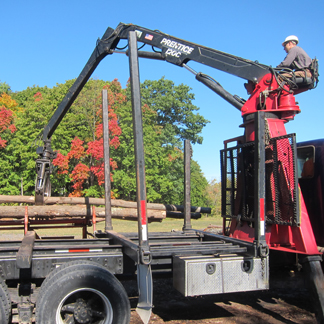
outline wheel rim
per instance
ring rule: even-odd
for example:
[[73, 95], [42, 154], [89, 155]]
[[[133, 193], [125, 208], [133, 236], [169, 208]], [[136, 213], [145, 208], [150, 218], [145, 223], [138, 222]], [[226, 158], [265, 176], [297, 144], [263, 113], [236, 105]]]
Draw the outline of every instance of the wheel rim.
[[56, 324], [111, 324], [113, 319], [113, 310], [110, 301], [104, 294], [97, 290], [89, 288], [81, 288], [68, 293], [61, 301], [56, 312]]

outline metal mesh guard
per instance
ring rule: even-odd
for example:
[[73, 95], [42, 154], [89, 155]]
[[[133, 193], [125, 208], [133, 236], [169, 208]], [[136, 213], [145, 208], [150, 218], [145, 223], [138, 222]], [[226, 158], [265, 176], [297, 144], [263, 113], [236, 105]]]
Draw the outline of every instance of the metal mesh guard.
[[[296, 164], [296, 146], [295, 133], [270, 139], [265, 148], [266, 192], [266, 222], [269, 224], [275, 224], [297, 226], [299, 225], [298, 186]], [[223, 217], [236, 217], [240, 214], [242, 220], [254, 222], [254, 157], [255, 151], [253, 142], [230, 148], [221, 151], [222, 185], [222, 213]]]
[[298, 203], [298, 185], [296, 165], [296, 147], [295, 134], [289, 134], [289, 135], [273, 138], [271, 139], [269, 144], [266, 148], [266, 209], [267, 223], [296, 226], [299, 225]]

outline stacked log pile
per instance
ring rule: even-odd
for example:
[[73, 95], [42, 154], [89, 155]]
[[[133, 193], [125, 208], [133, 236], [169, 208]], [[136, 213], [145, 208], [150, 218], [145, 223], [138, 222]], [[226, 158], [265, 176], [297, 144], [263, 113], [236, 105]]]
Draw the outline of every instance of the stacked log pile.
[[[96, 221], [103, 221], [105, 217], [105, 207], [93, 207], [96, 206], [101, 206], [105, 204], [104, 199], [100, 198], [76, 197], [46, 197], [44, 200], [45, 205], [39, 206], [34, 206], [35, 200], [34, 196], [12, 196], [0, 195], [0, 203], [2, 205], [0, 209], [0, 222], [3, 220], [17, 219], [17, 220], [25, 218], [27, 213], [29, 219], [37, 221], [53, 220], [62, 221], [66, 219], [79, 218], [87, 218], [96, 217]], [[147, 216], [149, 222], [156, 221], [161, 221], [167, 217], [176, 218], [183, 218], [183, 207], [176, 205], [168, 205], [149, 203], [147, 205]], [[135, 202], [113, 199], [111, 201], [111, 214], [112, 218], [132, 220], [137, 220], [137, 203]], [[197, 218], [201, 217], [201, 213], [210, 213], [210, 208], [198, 207], [191, 207], [192, 218]], [[20, 206], [5, 206], [4, 204], [12, 204], [19, 202]], [[22, 204], [32, 206], [21, 206]]]

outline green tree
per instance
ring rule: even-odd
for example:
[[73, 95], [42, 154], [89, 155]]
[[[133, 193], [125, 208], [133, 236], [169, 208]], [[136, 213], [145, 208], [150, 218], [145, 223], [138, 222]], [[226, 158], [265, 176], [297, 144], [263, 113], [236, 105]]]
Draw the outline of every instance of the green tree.
[[200, 109], [194, 105], [193, 106], [194, 94], [190, 92], [191, 88], [186, 85], [182, 84], [176, 86], [172, 80], [166, 80], [164, 77], [159, 80], [147, 80], [142, 83], [141, 90], [142, 104], [146, 104], [156, 112], [156, 124], [163, 127], [163, 132], [165, 144], [177, 145], [185, 139], [189, 139], [193, 144], [197, 143], [201, 144], [203, 140], [202, 136], [199, 134], [209, 121], [207, 120], [197, 112]]
[[[198, 108], [191, 103], [195, 96], [190, 93], [190, 88], [184, 85], [176, 86], [171, 81], [163, 79], [156, 81], [145, 81], [142, 87], [142, 100], [144, 142], [148, 201], [166, 203], [183, 204], [183, 138], [189, 138], [194, 143], [200, 143], [202, 138], [199, 134], [204, 126], [208, 121], [197, 113]], [[129, 87], [123, 89], [117, 80], [110, 82], [90, 79], [52, 136], [52, 149], [59, 150], [62, 156], [67, 156], [71, 148], [71, 143], [74, 138], [78, 138], [86, 153], [89, 148], [88, 143], [96, 140], [96, 130], [100, 120], [101, 91], [104, 86], [109, 85], [108, 98], [109, 105], [114, 107], [118, 117], [118, 125], [123, 133], [119, 136], [120, 146], [111, 147], [110, 153], [117, 166], [112, 172], [112, 189], [117, 197], [135, 201], [136, 193], [135, 160], [134, 154], [132, 112]], [[58, 84], [52, 88], [34, 86], [12, 95], [21, 108], [17, 113], [16, 125], [17, 131], [6, 146], [6, 154], [0, 155], [0, 160], [2, 179], [6, 178], [6, 184], [0, 183], [0, 193], [18, 194], [20, 190], [20, 182], [23, 177], [24, 194], [33, 194], [35, 178], [35, 162], [36, 158], [35, 139], [40, 138], [43, 128], [48, 122], [74, 81], [70, 80], [63, 84]], [[72, 192], [74, 183], [69, 175], [81, 161], [90, 170], [97, 165], [98, 160], [86, 154], [78, 159], [74, 156], [69, 161], [70, 171], [58, 177], [55, 170], [52, 179], [52, 188], [55, 194], [68, 194]], [[192, 201], [197, 205], [205, 205], [204, 188], [206, 182], [197, 163], [192, 162]], [[95, 170], [86, 180], [84, 169], [77, 171], [83, 174], [83, 194], [90, 195], [99, 195], [103, 193], [101, 186], [97, 181]]]
[[[129, 100], [126, 105], [117, 110], [118, 120], [122, 130], [120, 137], [120, 145], [116, 150], [116, 154], [115, 159], [117, 164], [117, 168], [113, 173], [113, 177], [114, 181], [112, 185], [114, 191], [121, 199], [136, 200], [136, 171], [135, 162], [134, 143], [133, 126], [131, 102]], [[155, 117], [155, 112], [146, 105], [144, 105], [142, 110], [145, 160], [147, 191], [147, 199], [150, 201], [159, 202], [162, 194], [169, 186], [165, 178], [161, 174], [168, 161], [167, 150], [161, 146], [161, 142], [159, 138], [162, 128], [154, 123]]]
[[16, 101], [12, 99], [10, 95], [4, 92], [0, 96], [0, 162], [0, 168], [2, 175], [0, 178], [0, 187], [6, 188], [4, 193], [8, 194], [12, 194], [15, 187], [17, 187], [12, 185], [18, 181], [17, 176], [14, 172], [14, 167], [11, 156], [10, 145], [14, 137], [14, 134], [16, 130], [16, 120], [17, 114], [20, 110]]
[[[17, 184], [13, 185], [19, 188], [17, 180], [23, 178], [24, 190], [25, 194], [32, 194], [34, 190], [35, 180], [35, 161], [37, 157], [36, 150], [36, 145], [43, 145], [41, 136], [43, 128], [48, 122], [70, 87], [72, 86], [74, 80], [70, 80], [63, 84], [58, 84], [51, 89], [46, 87], [41, 87], [35, 86], [14, 94], [13, 96], [22, 108], [17, 120], [17, 131], [11, 146], [6, 150], [11, 152], [5, 160], [12, 159], [11, 164], [15, 165], [12, 175], [16, 179], [12, 182]], [[94, 110], [100, 106], [100, 102], [94, 103], [95, 96], [99, 95], [104, 83], [106, 82], [90, 80], [81, 92], [78, 98], [69, 110], [52, 136], [52, 148], [59, 151], [63, 154], [67, 154], [71, 147], [71, 142], [75, 136], [84, 141], [93, 140], [95, 131], [94, 126], [98, 117], [94, 114]], [[52, 176], [52, 188], [55, 194], [64, 192], [71, 193], [71, 180], [68, 175], [61, 177]], [[84, 105], [87, 101], [92, 103], [92, 105]], [[7, 189], [0, 186], [0, 192]]]
[[1, 79], [0, 81], [0, 95], [4, 93], [9, 94], [13, 93], [12, 92], [10, 86], [5, 82], [1, 82]]
[[[197, 134], [208, 121], [192, 112], [199, 109], [192, 104], [193, 95], [187, 92], [191, 89], [183, 85], [175, 86], [172, 82], [163, 78], [158, 81], [145, 81], [141, 90], [142, 100], [143, 130], [146, 174], [147, 194], [148, 201], [165, 203], [182, 204], [184, 196], [183, 151], [183, 145], [182, 140], [187, 136], [194, 142], [201, 142], [202, 138]], [[133, 142], [132, 114], [130, 100], [127, 105], [120, 108], [117, 112], [122, 130], [120, 138], [121, 143], [116, 152], [116, 160], [118, 167], [113, 174], [114, 181], [113, 186], [117, 186], [116, 191], [121, 199], [135, 200], [136, 194], [135, 162]], [[192, 167], [194, 192], [198, 194], [195, 201], [198, 205], [204, 202], [201, 198], [204, 192], [201, 170], [197, 167]], [[130, 89], [127, 87], [127, 95], [130, 99]], [[201, 193], [197, 192], [201, 189]]]
[[212, 215], [219, 216], [221, 215], [221, 181], [217, 181], [216, 179], [212, 179], [208, 184], [206, 188], [207, 204], [208, 206], [212, 208]]
[[[23, 186], [23, 190], [25, 194], [32, 194], [35, 186], [35, 161], [37, 157], [35, 146], [35, 140], [41, 132], [48, 119], [51, 114], [53, 107], [50, 89], [46, 87], [42, 88], [38, 87], [32, 87], [34, 88], [29, 88], [14, 96], [22, 109], [17, 113], [16, 124], [17, 130], [7, 147], [8, 155], [2, 158], [7, 162], [9, 161], [12, 166], [12, 170], [8, 176], [11, 186], [11, 192], [16, 194], [20, 192], [20, 184], [22, 178]], [[1, 187], [1, 192], [7, 191], [10, 186]], [[24, 101], [20, 99], [24, 97]]]
[[[59, 153], [57, 158], [52, 163], [59, 167], [57, 174], [66, 178], [68, 176], [73, 183], [72, 187], [74, 191], [69, 193], [69, 196], [76, 196], [89, 195], [99, 197], [104, 194], [103, 187], [104, 182], [103, 139], [102, 110], [101, 104], [102, 102], [101, 87], [106, 88], [108, 95], [108, 108], [109, 124], [110, 144], [111, 150], [119, 146], [119, 135], [121, 131], [117, 121], [117, 116], [114, 111], [119, 105], [124, 103], [126, 99], [122, 91], [120, 84], [116, 79], [106, 85], [101, 82], [92, 83], [90, 92], [85, 91], [80, 96], [81, 100], [76, 103], [77, 110], [83, 112], [84, 116], [88, 116], [88, 120], [91, 138], [85, 137], [89, 142], [82, 140], [76, 136], [71, 142], [71, 149], [65, 156]], [[117, 164], [110, 157], [110, 165], [113, 170]], [[91, 100], [92, 105], [86, 104]]]
[[206, 179], [203, 175], [203, 174], [199, 165], [196, 161], [192, 160], [191, 163], [191, 203], [193, 206], [210, 207], [208, 197], [206, 194], [207, 186], [208, 188], [208, 183]]

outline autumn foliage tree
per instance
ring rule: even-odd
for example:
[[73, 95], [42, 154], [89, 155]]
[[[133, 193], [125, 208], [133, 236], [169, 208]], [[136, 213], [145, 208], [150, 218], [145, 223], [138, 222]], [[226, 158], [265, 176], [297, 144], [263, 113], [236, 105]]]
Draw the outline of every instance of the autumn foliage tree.
[[[2, 93], [0, 97], [0, 134], [7, 132], [12, 133], [16, 132], [16, 127], [14, 124], [14, 111], [17, 107], [18, 105], [16, 101], [11, 98], [11, 96], [5, 93]], [[1, 149], [5, 148], [7, 144], [7, 140], [3, 138], [0, 135], [0, 149]]]
[[[87, 82], [51, 137], [53, 149], [59, 152], [53, 174], [51, 175], [52, 195], [80, 195], [100, 198], [104, 194], [103, 183], [104, 179], [103, 154], [101, 92], [104, 87], [108, 90], [110, 146], [112, 189], [115, 198], [131, 200], [136, 199], [136, 170], [134, 150], [134, 139], [130, 87], [122, 88], [117, 79], [111, 82], [91, 79]], [[141, 86], [147, 200], [153, 202], [183, 204], [183, 139], [190, 139], [191, 143], [201, 143], [200, 132], [208, 121], [197, 113], [199, 108], [193, 105], [194, 95], [190, 92], [190, 88], [184, 85], [176, 85], [172, 82], [163, 78], [156, 81], [145, 81]], [[0, 118], [6, 128], [0, 135], [2, 139], [7, 141], [4, 148], [0, 150], [0, 194], [20, 195], [22, 188], [24, 195], [34, 195], [35, 175], [36, 145], [42, 145], [41, 136], [43, 130], [75, 80], [69, 80], [52, 88], [35, 86], [19, 92], [9, 92], [8, 85], [3, 87], [14, 101], [0, 104], [14, 113], [10, 117]], [[193, 163], [191, 168], [192, 176], [192, 201], [197, 205], [206, 205], [204, 194], [205, 180], [199, 166]], [[13, 123], [17, 130], [11, 134], [11, 130]]]
[[2, 194], [16, 194], [20, 193], [19, 179], [19, 175], [15, 172], [16, 168], [15, 158], [13, 150], [16, 134], [16, 124], [19, 119], [18, 115], [21, 111], [21, 108], [19, 108], [18, 103], [6, 92], [2, 92], [0, 95], [0, 188]]
[[[97, 95], [96, 101], [94, 102], [96, 109], [96, 122], [94, 135], [94, 139], [86, 143], [77, 137], [72, 140], [70, 150], [65, 156], [58, 151], [58, 156], [52, 163], [58, 167], [58, 175], [68, 175], [73, 183], [72, 187], [73, 191], [68, 195], [76, 197], [89, 194], [99, 197], [101, 192], [100, 188], [104, 183], [104, 167], [103, 132], [101, 95]], [[116, 106], [123, 104], [126, 98], [121, 91], [121, 87], [118, 81], [116, 79], [102, 88], [107, 89], [108, 97], [108, 109], [109, 127], [110, 147], [117, 149], [119, 145], [119, 137], [121, 130], [117, 121], [117, 116], [114, 110]], [[111, 157], [110, 162], [110, 166], [113, 171], [117, 166]], [[96, 184], [93, 183], [96, 178]]]

